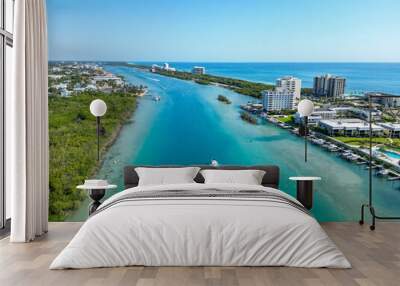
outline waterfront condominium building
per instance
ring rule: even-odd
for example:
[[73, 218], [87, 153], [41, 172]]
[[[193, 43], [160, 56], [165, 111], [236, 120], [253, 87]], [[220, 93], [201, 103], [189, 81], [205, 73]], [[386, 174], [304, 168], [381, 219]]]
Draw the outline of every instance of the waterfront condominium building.
[[272, 111], [289, 110], [294, 109], [294, 99], [295, 95], [294, 92], [282, 91], [271, 91], [267, 90], [262, 92], [263, 100], [263, 107], [266, 112]]
[[288, 92], [293, 92], [295, 101], [299, 101], [300, 100], [301, 92], [301, 80], [297, 78], [290, 76], [285, 76], [287, 77], [283, 77], [276, 80], [276, 89], [277, 91]]
[[395, 97], [394, 95], [385, 93], [377, 92], [367, 92], [369, 93], [365, 93], [365, 97], [368, 101], [369, 96], [372, 96], [372, 102], [378, 104], [379, 104], [385, 107], [389, 107], [394, 108], [400, 107], [400, 97]]
[[[338, 115], [337, 111], [332, 109], [317, 109], [312, 112], [312, 114], [308, 116], [308, 124], [314, 126], [318, 124], [320, 120], [325, 120], [336, 119]], [[297, 113], [296, 111], [295, 118], [295, 123], [300, 124], [303, 122], [303, 118], [298, 111]]]
[[327, 97], [334, 98], [340, 97], [344, 95], [345, 89], [346, 79], [342, 77], [333, 76], [329, 74], [326, 75], [314, 77], [313, 92], [315, 96], [323, 96]]
[[378, 125], [383, 126], [381, 127], [385, 128], [388, 133], [388, 137], [391, 138], [400, 138], [400, 123], [397, 123], [388, 122], [384, 123], [378, 123]]
[[201, 75], [205, 74], [205, 67], [195, 66], [194, 66], [192, 70], [193, 75], [194, 74], [198, 74]]
[[[347, 118], [345, 119], [327, 120], [323, 120], [319, 121], [318, 125], [327, 135], [332, 136], [339, 136], [360, 137], [368, 137], [370, 128], [368, 122], [359, 119], [351, 118]], [[384, 136], [384, 127], [372, 123], [371, 130], [373, 136]]]

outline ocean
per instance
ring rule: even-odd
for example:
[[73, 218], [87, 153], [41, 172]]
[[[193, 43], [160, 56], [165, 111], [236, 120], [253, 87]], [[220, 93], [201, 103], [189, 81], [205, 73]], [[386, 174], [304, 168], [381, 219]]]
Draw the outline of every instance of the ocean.
[[[274, 83], [277, 78], [288, 75], [292, 75], [301, 79], [303, 87], [312, 87], [313, 83], [313, 77], [317, 75], [328, 74], [346, 77], [346, 89], [347, 93], [354, 92], [379, 91], [396, 94], [400, 95], [400, 63], [221, 63], [177, 62], [169, 62], [170, 66], [185, 71], [191, 71], [193, 66], [204, 66], [208, 74], [237, 78], [253, 81], [267, 83]], [[164, 62], [134, 62], [138, 63], [150, 65], [154, 63], [162, 65]]]
[[[103, 165], [96, 177], [105, 179], [120, 186], [116, 192], [123, 190], [122, 168], [128, 164], [158, 165], [167, 164], [187, 165], [192, 164], [208, 164], [215, 159], [221, 164], [237, 164], [241, 165], [264, 164], [275, 164], [281, 167], [280, 189], [295, 196], [296, 184], [289, 180], [289, 176], [319, 176], [323, 179], [315, 184], [315, 192], [313, 214], [320, 221], [355, 221], [359, 219], [360, 205], [367, 200], [368, 184], [368, 172], [365, 167], [347, 162], [336, 155], [314, 145], [310, 145], [308, 162], [304, 163], [304, 140], [269, 123], [262, 124], [255, 126], [242, 121], [239, 116], [239, 105], [254, 99], [219, 87], [202, 85], [149, 73], [141, 70], [120, 66], [104, 66], [107, 71], [124, 76], [126, 80], [133, 84], [148, 86], [149, 94], [139, 100], [139, 107], [132, 117], [132, 121], [124, 126], [119, 137], [106, 155]], [[196, 64], [205, 66], [209, 73], [271, 83], [277, 76], [294, 75], [303, 79], [306, 84], [316, 74], [328, 72], [334, 74], [345, 75], [337, 72], [347, 70], [347, 74], [357, 74], [350, 70], [350, 64], [322, 64], [318, 70], [313, 64], [291, 64], [298, 68], [290, 69], [290, 64]], [[400, 182], [390, 182], [383, 178], [374, 177], [374, 202], [379, 215], [398, 215], [400, 211]], [[363, 91], [376, 90], [391, 92], [400, 91], [399, 82], [394, 79], [399, 77], [400, 64], [388, 64], [387, 71], [380, 73], [381, 83], [376, 85], [366, 79], [373, 76], [363, 70], [364, 80], [360, 76], [348, 78], [348, 83]], [[87, 216], [87, 199], [80, 209], [67, 219], [73, 221], [84, 220]], [[219, 94], [223, 94], [233, 102], [230, 106], [216, 100]], [[194, 63], [181, 64], [171, 63], [174, 67], [190, 69]], [[161, 96], [161, 100], [156, 102], [151, 99], [155, 95]], [[307, 71], [306, 65], [314, 66], [311, 71]], [[391, 81], [381, 74], [392, 75]], [[270, 72], [267, 67], [277, 67]], [[357, 64], [357, 70], [364, 64]], [[369, 69], [378, 70], [372, 67], [368, 65]], [[328, 65], [334, 66], [329, 70]]]

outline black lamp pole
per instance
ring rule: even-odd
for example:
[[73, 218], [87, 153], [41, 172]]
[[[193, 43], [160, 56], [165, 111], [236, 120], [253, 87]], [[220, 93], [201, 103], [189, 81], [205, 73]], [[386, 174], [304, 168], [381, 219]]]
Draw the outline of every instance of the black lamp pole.
[[97, 143], [97, 161], [101, 160], [100, 159], [100, 131], [101, 133], [100, 126], [100, 117], [104, 115], [105, 114], [107, 110], [107, 106], [105, 102], [100, 99], [96, 99], [91, 102], [90, 107], [90, 111], [96, 118], [96, 123]]
[[[368, 98], [369, 118], [369, 201], [369, 206], [373, 207], [372, 206], [372, 187], [373, 189], [372, 182], [372, 148], [373, 144], [372, 123], [372, 99], [370, 95]], [[374, 215], [372, 216], [373, 220], [373, 224], [375, 227], [375, 217]]]
[[314, 110], [314, 106], [313, 102], [307, 99], [303, 99], [298, 103], [298, 107], [297, 108], [298, 112], [303, 119], [304, 121], [304, 129], [302, 130], [303, 134], [301, 134], [300, 129], [299, 127], [299, 134], [300, 136], [304, 135], [305, 148], [304, 149], [304, 159], [306, 163], [307, 161], [307, 148], [308, 124], [308, 116], [312, 114]]
[[305, 162], [307, 162], [307, 143], [308, 127], [308, 116], [304, 116], [304, 131], [305, 147]]
[[100, 118], [98, 115], [96, 118], [96, 123], [97, 139], [97, 159], [99, 162], [100, 156], [100, 146], [99, 148], [100, 142], [99, 143], [100, 133]]

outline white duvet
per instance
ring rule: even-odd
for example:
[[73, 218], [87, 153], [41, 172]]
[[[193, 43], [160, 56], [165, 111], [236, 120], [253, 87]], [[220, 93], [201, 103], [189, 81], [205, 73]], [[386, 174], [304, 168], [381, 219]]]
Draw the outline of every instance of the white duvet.
[[[314, 218], [291, 206], [257, 199], [207, 198], [188, 198], [181, 200], [175, 198], [167, 199], [163, 198], [137, 201], [125, 201], [111, 206], [88, 219], [68, 245], [51, 264], [50, 269], [108, 267], [135, 265], [156, 266], [280, 266], [350, 268], [350, 264], [341, 252], [330, 239]], [[201, 190], [205, 188], [213, 188], [235, 190], [265, 190], [289, 196], [278, 190], [261, 186], [216, 184], [181, 184], [179, 185], [150, 186], [131, 188], [115, 195], [104, 202], [100, 208], [128, 193], [155, 190]]]

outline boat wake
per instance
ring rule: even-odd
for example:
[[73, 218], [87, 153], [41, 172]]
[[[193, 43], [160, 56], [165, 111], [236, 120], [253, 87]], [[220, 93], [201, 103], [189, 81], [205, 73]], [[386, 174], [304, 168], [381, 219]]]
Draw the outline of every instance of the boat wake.
[[145, 77], [148, 79], [154, 81], [159, 82], [160, 80], [155, 78]]

